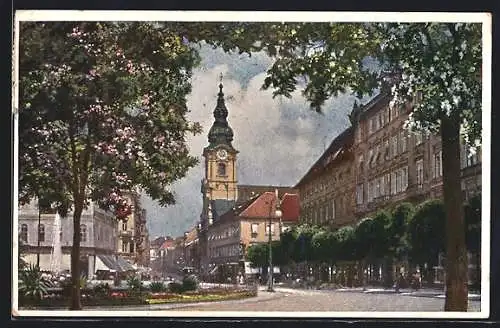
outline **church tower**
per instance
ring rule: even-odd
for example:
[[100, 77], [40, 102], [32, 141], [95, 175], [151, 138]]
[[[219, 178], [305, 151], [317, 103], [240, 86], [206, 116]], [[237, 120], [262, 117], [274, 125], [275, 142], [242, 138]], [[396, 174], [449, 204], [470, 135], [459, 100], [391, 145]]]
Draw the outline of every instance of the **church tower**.
[[217, 221], [219, 217], [234, 207], [237, 197], [237, 182], [236, 167], [238, 151], [232, 146], [233, 136], [233, 131], [227, 122], [228, 111], [225, 105], [222, 81], [222, 76], [217, 100], [217, 104], [213, 113], [214, 117], [214, 122], [208, 134], [208, 146], [204, 148], [203, 152], [204, 162], [204, 178], [201, 183], [201, 190], [203, 201], [203, 206], [198, 227], [200, 266], [199, 271], [203, 277], [212, 269], [209, 256], [208, 247], [208, 230], [213, 223]]
[[205, 168], [205, 177], [202, 188], [202, 192], [208, 201], [222, 200], [233, 203], [237, 200], [237, 182], [236, 167], [238, 151], [232, 147], [233, 135], [233, 131], [227, 122], [228, 111], [225, 104], [222, 81], [219, 86], [219, 90], [216, 108], [213, 113], [214, 117], [214, 122], [208, 134], [209, 145], [203, 149], [203, 153]]

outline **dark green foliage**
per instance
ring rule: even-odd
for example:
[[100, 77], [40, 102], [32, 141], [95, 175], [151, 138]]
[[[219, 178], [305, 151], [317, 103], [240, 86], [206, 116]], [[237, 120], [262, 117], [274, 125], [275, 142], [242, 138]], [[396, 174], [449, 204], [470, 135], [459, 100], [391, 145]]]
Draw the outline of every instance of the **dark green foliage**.
[[169, 288], [168, 288], [170, 292], [178, 294], [182, 293], [184, 291], [182, 283], [176, 282], [174, 281], [169, 284]]
[[339, 243], [334, 233], [329, 231], [320, 231], [314, 235], [311, 242], [313, 247], [316, 260], [323, 262], [335, 262], [338, 258], [339, 254], [338, 250], [339, 246]]
[[334, 234], [340, 245], [339, 248], [339, 260], [346, 261], [351, 261], [357, 259], [357, 247], [355, 229], [351, 226], [345, 226], [338, 229]]
[[141, 280], [138, 276], [134, 275], [130, 275], [127, 280], [127, 285], [128, 289], [132, 292], [138, 292], [142, 290], [143, 288], [143, 284]]
[[409, 223], [409, 240], [411, 247], [410, 256], [413, 263], [422, 265], [427, 262], [430, 267], [437, 264], [438, 254], [445, 251], [446, 230], [445, 227], [445, 210], [442, 200], [429, 200], [419, 205]]
[[402, 260], [404, 256], [408, 254], [409, 249], [408, 232], [408, 228], [409, 222], [415, 210], [414, 206], [410, 203], [401, 203], [394, 208], [392, 212], [392, 219], [390, 224], [388, 228], [388, 232], [390, 241], [390, 251], [393, 256], [398, 260]]
[[183, 279], [182, 285], [182, 289], [184, 292], [187, 291], [194, 291], [198, 289], [199, 283], [198, 278], [194, 275], [186, 275]]
[[95, 286], [94, 285], [93, 291], [95, 296], [101, 297], [105, 297], [109, 295], [110, 295], [111, 287], [106, 283], [102, 283]]
[[18, 287], [19, 295], [22, 298], [36, 300], [40, 300], [43, 296], [47, 294], [47, 290], [50, 286], [50, 283], [42, 278], [42, 273], [39, 267], [35, 265], [30, 264], [28, 268], [25, 269], [18, 272], [19, 276], [19, 283]]
[[250, 246], [247, 251], [246, 257], [253, 267], [264, 267], [268, 265], [269, 250], [269, 247], [267, 243], [258, 243], [260, 244], [255, 244]]
[[154, 281], [149, 285], [149, 289], [154, 293], [163, 292], [167, 290], [167, 287], [163, 282], [159, 281]]

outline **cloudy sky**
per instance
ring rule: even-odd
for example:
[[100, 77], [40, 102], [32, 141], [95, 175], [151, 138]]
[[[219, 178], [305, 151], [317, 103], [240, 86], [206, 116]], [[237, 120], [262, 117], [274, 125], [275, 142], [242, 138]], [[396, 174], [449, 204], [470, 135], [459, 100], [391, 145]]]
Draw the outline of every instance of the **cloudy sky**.
[[203, 46], [200, 50], [202, 62], [193, 75], [192, 92], [188, 99], [189, 120], [200, 122], [204, 130], [203, 134], [189, 138], [190, 153], [200, 159], [200, 164], [190, 170], [187, 176], [172, 186], [177, 202], [175, 206], [161, 207], [145, 195], [141, 201], [147, 212], [148, 226], [151, 238], [163, 235], [179, 236], [195, 224], [201, 212], [202, 200], [200, 190], [200, 183], [203, 177], [202, 149], [208, 145], [207, 134], [213, 122], [213, 113], [216, 103], [220, 73], [224, 76], [223, 81], [226, 104], [229, 112], [228, 121], [234, 132], [233, 146], [240, 151], [237, 164], [238, 180], [240, 184], [274, 185], [291, 186], [295, 185], [335, 137], [350, 125], [347, 114], [351, 110], [355, 97], [347, 95], [336, 98], [326, 103], [324, 114], [319, 114], [311, 110], [298, 91], [292, 98], [272, 98], [271, 91], [260, 91], [267, 70], [273, 61], [264, 54], [242, 55], [225, 53], [221, 50]]

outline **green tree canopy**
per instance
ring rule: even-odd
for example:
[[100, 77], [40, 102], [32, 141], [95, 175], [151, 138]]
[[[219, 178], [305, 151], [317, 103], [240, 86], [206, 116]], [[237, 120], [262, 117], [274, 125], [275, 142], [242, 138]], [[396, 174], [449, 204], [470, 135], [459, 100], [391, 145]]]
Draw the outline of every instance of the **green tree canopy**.
[[293, 261], [296, 261], [298, 257], [298, 249], [297, 240], [299, 233], [295, 227], [288, 230], [281, 234], [280, 239], [280, 244], [281, 250], [285, 259], [286, 259], [285, 264], [288, 264]]
[[252, 245], [248, 248], [246, 257], [249, 262], [250, 262], [252, 267], [267, 267], [269, 262], [269, 252], [268, 245], [264, 243], [260, 243]]
[[397, 260], [402, 260], [404, 256], [408, 254], [409, 249], [408, 238], [408, 228], [409, 222], [415, 210], [412, 204], [407, 202], [403, 202], [395, 207], [392, 212], [392, 219], [389, 225], [388, 230], [390, 249], [390, 251]]
[[338, 253], [338, 242], [334, 233], [329, 231], [318, 231], [313, 237], [311, 241], [313, 250], [313, 254], [315, 255], [314, 259], [319, 261], [326, 262], [333, 262], [337, 259]]
[[340, 228], [334, 232], [336, 240], [338, 241], [339, 247], [339, 252], [338, 259], [344, 261], [350, 261], [358, 259], [357, 243], [355, 228], [351, 226], [345, 226]]
[[445, 248], [445, 239], [446, 235], [445, 224], [445, 212], [442, 200], [430, 200], [419, 205], [409, 223], [409, 240], [411, 247], [411, 258], [414, 263], [422, 265], [427, 262], [430, 266], [438, 264], [437, 263], [439, 253], [443, 252]]
[[296, 255], [296, 262], [313, 261], [317, 259], [317, 255], [315, 254], [315, 250], [312, 241], [315, 234], [319, 233], [324, 231], [324, 228], [314, 225], [303, 224], [297, 227], [298, 236], [296, 240]]

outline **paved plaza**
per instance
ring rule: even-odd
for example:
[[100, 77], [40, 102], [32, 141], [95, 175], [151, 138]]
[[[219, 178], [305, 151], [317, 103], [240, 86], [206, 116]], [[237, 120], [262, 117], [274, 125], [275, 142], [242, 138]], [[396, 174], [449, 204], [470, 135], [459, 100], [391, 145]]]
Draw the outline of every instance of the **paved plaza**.
[[[259, 297], [237, 302], [223, 302], [215, 304], [206, 304], [194, 306], [187, 306], [176, 310], [189, 311], [267, 311], [294, 312], [325, 311], [334, 312], [359, 311], [363, 312], [378, 311], [401, 312], [405, 311], [418, 312], [427, 312], [444, 311], [444, 299], [438, 295], [429, 296], [420, 294], [413, 296], [409, 293], [396, 294], [387, 292], [336, 291], [300, 290], [277, 288], [275, 293], [269, 293], [265, 291], [259, 291]], [[480, 301], [476, 299], [469, 299], [469, 311], [480, 311]]]
[[[267, 292], [262, 286], [257, 297], [240, 300], [191, 304], [161, 304], [140, 306], [105, 307], [85, 308], [85, 310], [114, 311], [153, 311], [164, 310], [187, 311], [256, 311], [301, 312], [319, 311], [338, 312], [388, 312], [438, 312], [444, 310], [444, 298], [442, 292], [434, 290], [422, 290], [418, 292], [404, 291], [398, 294], [393, 291], [370, 289], [365, 291], [357, 289], [335, 290], [305, 290], [284, 288], [278, 287], [274, 293]], [[472, 294], [469, 299], [469, 311], [480, 311], [480, 298]]]

